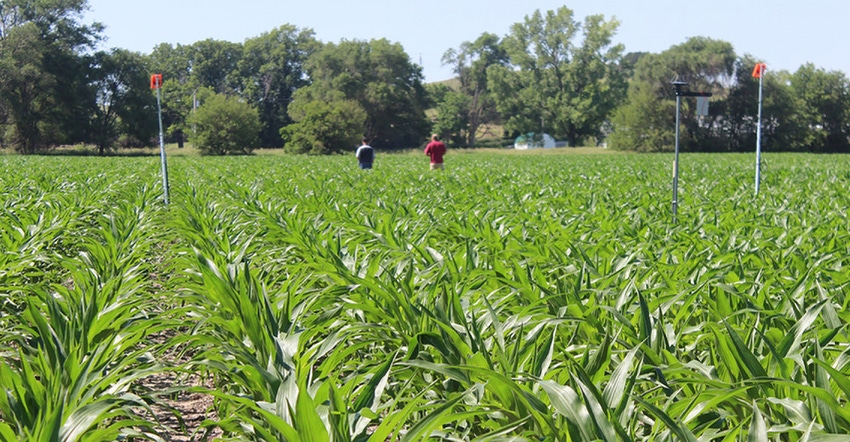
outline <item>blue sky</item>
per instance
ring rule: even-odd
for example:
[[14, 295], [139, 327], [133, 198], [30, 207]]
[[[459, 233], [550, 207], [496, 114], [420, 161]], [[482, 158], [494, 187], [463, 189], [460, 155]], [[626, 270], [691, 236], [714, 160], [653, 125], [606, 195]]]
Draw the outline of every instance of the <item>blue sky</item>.
[[312, 28], [320, 41], [336, 42], [340, 40], [384, 38], [401, 44], [414, 62], [421, 62], [427, 83], [452, 77], [450, 68], [441, 66], [441, 56], [446, 51], [487, 32], [503, 36], [509, 32], [509, 27], [537, 9], [544, 11], [567, 5], [580, 21], [587, 15], [602, 14], [608, 19], [615, 16], [621, 23], [615, 42], [624, 44], [627, 52], [643, 51], [660, 52], [693, 36], [704, 36], [732, 43], [738, 55], [750, 54], [766, 62], [769, 70], [794, 70], [808, 61], [823, 69], [850, 72], [850, 0], [721, 0], [705, 1], [659, 0], [578, 0], [567, 3], [551, 0], [299, 0], [170, 0], [127, 1], [123, 0], [89, 0], [90, 10], [83, 20], [102, 22], [106, 27], [106, 48], [119, 47], [148, 54], [158, 43], [189, 44], [209, 38], [239, 43], [287, 23], [303, 28]]

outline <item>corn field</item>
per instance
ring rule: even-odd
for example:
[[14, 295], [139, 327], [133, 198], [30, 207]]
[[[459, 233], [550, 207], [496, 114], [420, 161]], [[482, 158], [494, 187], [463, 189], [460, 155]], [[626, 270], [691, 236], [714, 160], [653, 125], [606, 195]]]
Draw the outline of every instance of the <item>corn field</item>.
[[[0, 229], [0, 441], [173, 440], [162, 424], [163, 414], [174, 417], [185, 440], [345, 442], [424, 441], [850, 441], [850, 296], [850, 166], [842, 156], [768, 155], [760, 195], [753, 196], [753, 155], [683, 155], [678, 223], [670, 221], [671, 159], [668, 155], [449, 155], [446, 171], [428, 172], [427, 158], [379, 155], [374, 170], [361, 171], [350, 157], [170, 158], [171, 205], [162, 205], [158, 158], [2, 157]], [[210, 398], [202, 421], [188, 426], [172, 399], [191, 393]], [[145, 379], [172, 378], [167, 387], [153, 389]]]

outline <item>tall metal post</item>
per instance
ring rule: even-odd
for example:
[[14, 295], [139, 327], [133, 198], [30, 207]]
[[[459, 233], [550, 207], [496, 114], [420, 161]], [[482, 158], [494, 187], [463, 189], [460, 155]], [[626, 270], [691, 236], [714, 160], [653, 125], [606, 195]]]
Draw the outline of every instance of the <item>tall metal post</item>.
[[675, 154], [673, 168], [673, 187], [672, 206], [673, 222], [677, 223], [678, 195], [679, 162], [679, 146], [680, 124], [680, 115], [681, 97], [677, 92], [676, 101], [676, 123], [675, 132]]
[[708, 92], [693, 92], [686, 90], [687, 82], [679, 81], [673, 81], [672, 84], [674, 86], [676, 98], [676, 117], [675, 140], [675, 155], [673, 169], [673, 193], [672, 204], [673, 222], [677, 224], [678, 204], [678, 192], [679, 170], [679, 157], [680, 119], [681, 97], [710, 97], [712, 94]]
[[683, 93], [683, 89], [688, 83], [680, 81], [673, 81], [673, 85], [675, 89], [676, 100], [675, 145], [675, 154], [673, 168], [673, 188], [672, 205], [673, 223], [677, 223], [678, 201], [678, 189], [679, 167], [679, 149], [680, 127], [680, 116], [681, 98]]
[[163, 185], [163, 198], [165, 205], [169, 205], [169, 183], [167, 169], [167, 164], [164, 140], [161, 105], [161, 84], [156, 88], [157, 94], [158, 120], [159, 120], [159, 138], [161, 154], [161, 161]]
[[[762, 123], [762, 114], [763, 92], [763, 76], [762, 72], [759, 72], [759, 93], [758, 116], [756, 156], [755, 177], [755, 194], [758, 195], [760, 188], [760, 176], [761, 154]], [[762, 66], [757, 66], [757, 69], [762, 69]]]

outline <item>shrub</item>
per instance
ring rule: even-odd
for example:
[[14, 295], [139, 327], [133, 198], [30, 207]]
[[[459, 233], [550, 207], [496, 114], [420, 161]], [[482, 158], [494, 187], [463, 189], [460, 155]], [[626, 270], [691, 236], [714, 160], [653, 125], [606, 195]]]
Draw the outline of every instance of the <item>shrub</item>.
[[285, 142], [285, 151], [292, 153], [325, 154], [340, 152], [354, 148], [360, 140], [363, 134], [366, 117], [366, 113], [358, 103], [350, 100], [344, 100], [320, 101], [294, 102], [289, 112], [296, 123], [281, 129], [281, 135]]
[[256, 110], [237, 98], [215, 94], [205, 101], [189, 119], [189, 124], [195, 124], [196, 132], [189, 139], [205, 154], [212, 155], [245, 154], [251, 153], [254, 148], [258, 147], [259, 142], [260, 120]]

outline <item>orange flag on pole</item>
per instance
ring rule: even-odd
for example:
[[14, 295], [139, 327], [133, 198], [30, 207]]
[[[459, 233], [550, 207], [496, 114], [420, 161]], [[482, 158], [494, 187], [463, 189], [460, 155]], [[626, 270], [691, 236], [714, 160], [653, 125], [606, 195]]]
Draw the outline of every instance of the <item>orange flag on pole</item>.
[[753, 78], [761, 78], [763, 74], [766, 69], [766, 64], [764, 63], [757, 63], [754, 68], [752, 75]]
[[162, 74], [153, 74], [151, 75], [150, 84], [150, 88], [153, 89], [158, 89], [162, 87], [163, 80], [162, 78]]

